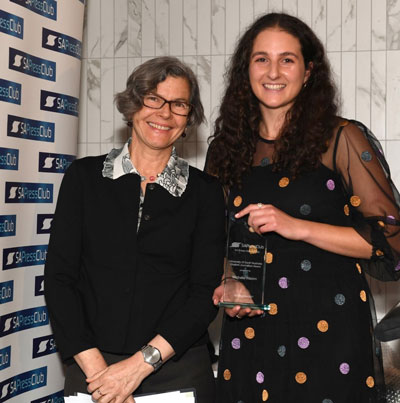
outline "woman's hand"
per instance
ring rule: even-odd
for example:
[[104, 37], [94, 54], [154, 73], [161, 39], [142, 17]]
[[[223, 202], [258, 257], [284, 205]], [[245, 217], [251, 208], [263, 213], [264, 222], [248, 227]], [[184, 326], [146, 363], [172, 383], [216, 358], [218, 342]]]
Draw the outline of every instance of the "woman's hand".
[[147, 376], [155, 370], [152, 367], [144, 362], [142, 352], [137, 352], [131, 357], [110, 366], [87, 379], [88, 384], [88, 390], [97, 403], [121, 403], [125, 402], [130, 403], [134, 402], [132, 394]]
[[303, 240], [305, 236], [305, 221], [292, 217], [270, 204], [263, 204], [260, 203], [256, 204], [251, 204], [242, 210], [235, 214], [236, 219], [248, 215], [248, 224], [256, 233], [260, 234], [268, 232], [275, 232], [284, 237], [291, 240]]
[[[228, 316], [233, 317], [240, 319], [244, 316], [249, 316], [249, 317], [261, 315], [264, 312], [261, 310], [255, 310], [248, 307], [242, 308], [238, 305], [232, 308], [225, 308], [225, 312]], [[215, 289], [212, 297], [214, 305], [218, 305], [221, 302], [223, 302], [224, 290], [224, 283], [223, 283]], [[246, 288], [239, 282], [237, 282], [238, 285], [242, 285], [243, 288]]]

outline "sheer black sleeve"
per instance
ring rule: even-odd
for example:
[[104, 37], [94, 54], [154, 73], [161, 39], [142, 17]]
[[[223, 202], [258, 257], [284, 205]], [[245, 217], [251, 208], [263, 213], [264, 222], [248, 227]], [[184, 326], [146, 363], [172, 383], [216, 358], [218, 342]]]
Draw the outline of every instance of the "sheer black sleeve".
[[341, 175], [348, 202], [346, 209], [353, 220], [355, 230], [372, 245], [373, 251], [370, 260], [364, 259], [360, 261], [365, 271], [372, 276], [383, 281], [392, 281], [400, 278], [400, 195], [390, 177], [390, 171], [379, 142], [369, 129], [359, 122], [351, 121], [337, 133], [336, 146], [334, 153], [334, 163], [336, 171]]

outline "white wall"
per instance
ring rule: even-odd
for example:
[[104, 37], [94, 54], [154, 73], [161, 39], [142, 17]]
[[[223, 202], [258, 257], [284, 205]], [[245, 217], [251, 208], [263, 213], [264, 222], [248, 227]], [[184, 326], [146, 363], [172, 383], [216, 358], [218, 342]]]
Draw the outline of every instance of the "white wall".
[[[119, 146], [124, 142], [127, 133], [120, 115], [113, 105], [113, 94], [124, 89], [127, 78], [133, 68], [148, 58], [161, 55], [175, 55], [191, 65], [200, 80], [202, 98], [209, 123], [179, 142], [178, 151], [195, 166], [203, 167], [207, 144], [223, 87], [223, 74], [236, 40], [241, 31], [259, 15], [271, 11], [283, 11], [300, 17], [314, 29], [326, 47], [343, 101], [342, 113], [344, 117], [358, 119], [371, 128], [381, 141], [391, 168], [395, 183], [400, 186], [400, 77], [400, 0], [87, 0], [87, 9], [84, 42], [79, 142], [78, 147], [79, 156], [92, 155], [108, 152], [112, 147]], [[373, 282], [372, 287], [379, 317], [400, 298], [399, 284], [386, 284]]]

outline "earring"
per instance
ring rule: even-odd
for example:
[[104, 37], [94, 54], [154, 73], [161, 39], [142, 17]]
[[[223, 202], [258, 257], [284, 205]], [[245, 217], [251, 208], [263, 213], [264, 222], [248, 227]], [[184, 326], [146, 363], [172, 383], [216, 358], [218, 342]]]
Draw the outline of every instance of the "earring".
[[185, 138], [187, 134], [186, 135], [186, 131], [184, 131], [181, 136], [183, 138]]

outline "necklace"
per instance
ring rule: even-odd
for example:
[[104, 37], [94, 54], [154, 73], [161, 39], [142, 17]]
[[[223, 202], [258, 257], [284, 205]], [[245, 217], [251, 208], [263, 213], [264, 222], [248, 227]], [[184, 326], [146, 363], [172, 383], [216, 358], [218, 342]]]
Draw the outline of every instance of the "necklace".
[[[156, 176], [152, 175], [150, 175], [148, 179], [149, 179], [150, 182], [154, 182], [155, 180], [161, 176], [161, 173], [157, 173]], [[147, 178], [145, 176], [141, 175], [141, 181], [146, 181]]]

